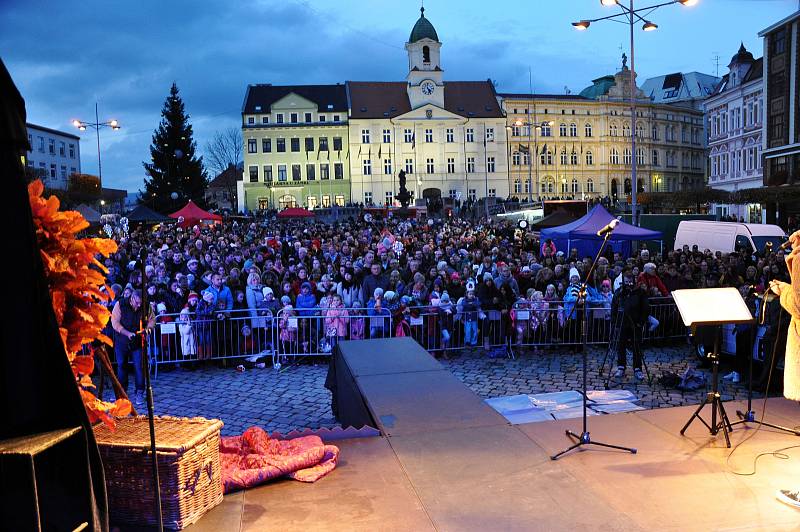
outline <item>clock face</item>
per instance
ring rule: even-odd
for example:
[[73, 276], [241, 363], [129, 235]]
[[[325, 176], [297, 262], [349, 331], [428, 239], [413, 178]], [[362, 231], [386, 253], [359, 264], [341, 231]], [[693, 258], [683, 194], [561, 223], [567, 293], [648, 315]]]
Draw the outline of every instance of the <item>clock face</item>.
[[421, 88], [422, 92], [426, 95], [430, 95], [434, 92], [435, 88], [435, 84], [430, 81], [426, 81], [422, 83]]

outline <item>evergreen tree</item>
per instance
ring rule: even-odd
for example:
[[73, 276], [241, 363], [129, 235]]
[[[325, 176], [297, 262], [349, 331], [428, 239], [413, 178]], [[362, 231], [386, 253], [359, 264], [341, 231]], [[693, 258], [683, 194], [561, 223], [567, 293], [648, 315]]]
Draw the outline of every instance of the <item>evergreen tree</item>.
[[183, 206], [190, 199], [205, 208], [204, 194], [208, 185], [208, 181], [203, 165], [202, 157], [196, 156], [196, 145], [193, 139], [193, 131], [177, 86], [173, 83], [161, 113], [162, 117], [160, 124], [154, 132], [150, 149], [152, 162], [142, 162], [148, 176], [144, 179], [145, 189], [141, 193], [141, 202], [162, 213], [173, 212]]

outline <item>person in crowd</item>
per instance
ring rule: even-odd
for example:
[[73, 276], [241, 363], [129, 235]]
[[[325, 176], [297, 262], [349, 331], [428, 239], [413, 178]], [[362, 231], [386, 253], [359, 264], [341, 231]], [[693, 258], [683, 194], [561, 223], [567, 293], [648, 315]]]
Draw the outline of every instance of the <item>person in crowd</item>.
[[650, 312], [648, 291], [645, 282], [636, 283], [634, 276], [632, 271], [626, 271], [623, 275], [623, 283], [621, 287], [614, 295], [612, 303], [612, 315], [621, 320], [617, 351], [618, 356], [617, 363], [617, 368], [613, 376], [617, 379], [622, 379], [625, 374], [627, 363], [626, 351], [629, 347], [633, 355], [634, 378], [641, 382], [644, 378], [642, 371], [642, 362], [641, 339], [643, 327], [646, 322]]
[[[140, 331], [142, 295], [140, 290], [132, 290], [128, 297], [119, 299], [114, 305], [111, 315], [111, 321], [114, 332], [113, 344], [117, 366], [117, 377], [123, 389], [127, 391], [129, 382], [128, 363], [129, 359], [133, 364], [134, 372], [134, 393], [133, 400], [134, 404], [141, 406], [144, 402], [145, 381], [143, 372], [142, 355], [142, 340]], [[152, 327], [153, 323], [147, 325]]]

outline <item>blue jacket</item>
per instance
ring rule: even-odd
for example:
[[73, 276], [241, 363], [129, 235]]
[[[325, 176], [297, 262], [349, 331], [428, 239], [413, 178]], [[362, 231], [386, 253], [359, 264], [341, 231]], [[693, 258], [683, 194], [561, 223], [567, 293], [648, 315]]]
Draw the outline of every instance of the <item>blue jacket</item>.
[[316, 297], [311, 293], [304, 295], [301, 292], [296, 299], [295, 308], [299, 316], [313, 316], [317, 307]]
[[233, 310], [233, 299], [232, 294], [230, 290], [226, 285], [222, 285], [218, 291], [213, 285], [206, 289], [214, 295], [214, 307], [218, 308], [220, 300], [224, 303], [224, 310]]

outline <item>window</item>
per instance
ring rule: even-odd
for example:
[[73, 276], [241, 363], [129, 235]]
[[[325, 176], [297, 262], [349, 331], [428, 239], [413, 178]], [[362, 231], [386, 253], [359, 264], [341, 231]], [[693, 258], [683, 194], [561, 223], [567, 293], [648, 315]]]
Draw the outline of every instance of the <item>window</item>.
[[372, 192], [365, 192], [364, 195], [364, 203], [368, 205], [372, 204], [373, 198]]
[[426, 173], [431, 174], [435, 173], [435, 169], [434, 160], [433, 158], [427, 158], [426, 161]]
[[267, 116], [262, 116], [262, 124], [269, 124], [269, 117]]
[[587, 192], [590, 193], [594, 193], [594, 185], [593, 180], [592, 178], [588, 178], [587, 183]]
[[553, 163], [553, 158], [552, 153], [553, 152], [548, 149], [546, 152], [541, 154], [541, 164], [544, 165], [552, 165]]
[[67, 169], [66, 165], [61, 165], [60, 168], [60, 175], [61, 179], [66, 179], [67, 175]]
[[390, 129], [383, 129], [383, 143], [391, 143], [391, 133]]
[[392, 175], [392, 162], [390, 158], [386, 158], [388, 159], [384, 159], [384, 174], [387, 175]]
[[490, 173], [494, 173], [495, 171], [495, 157], [491, 156], [493, 157], [487, 157], [487, 172]]
[[265, 179], [264, 179], [266, 183], [271, 183], [273, 180], [272, 165], [264, 165], [263, 168]]
[[457, 197], [457, 190], [455, 189], [450, 189], [448, 192], [448, 194], [449, 198], [454, 199], [458, 198]]
[[431, 129], [425, 129], [424, 136], [425, 134], [425, 142], [428, 143], [432, 143], [433, 141], [433, 130]]
[[255, 117], [251, 116], [250, 115], [247, 119], [247, 123], [250, 125], [253, 125], [255, 122]]
[[447, 161], [447, 173], [451, 174], [455, 173], [455, 158], [448, 158]]
[[291, 168], [292, 170], [292, 177], [293, 181], [300, 181], [302, 176], [301, 175], [301, 165], [299, 164], [293, 164]]
[[489, 142], [493, 142], [495, 137], [494, 136], [494, 128], [486, 128], [486, 141]]
[[312, 113], [308, 112], [304, 113], [304, 121], [307, 123], [311, 123], [312, 121]]
[[388, 205], [392, 205], [393, 203], [393, 192], [391, 191], [386, 191], [385, 194], [385, 204]]
[[566, 148], [562, 148], [561, 152], [560, 153], [560, 164], [563, 165], [567, 165], [568, 163], [568, 158]]
[[298, 138], [291, 138], [290, 141], [290, 146], [291, 152], [300, 152], [300, 139]]
[[786, 42], [786, 33], [785, 29], [781, 29], [773, 34], [771, 37], [772, 55], [777, 55], [781, 54], [785, 52]]
[[320, 180], [329, 180], [330, 176], [329, 163], [321, 163], [320, 166]]
[[290, 123], [294, 124], [298, 123], [298, 113], [291, 113], [290, 116]]
[[[333, 150], [336, 151], [341, 151], [342, 149], [342, 138], [340, 137], [333, 137]], [[327, 151], [327, 138], [325, 138], [325, 151]], [[322, 137], [320, 140], [320, 145], [322, 145]]]
[[341, 122], [340, 115], [334, 115], [333, 117], [333, 121], [336, 122]]
[[515, 151], [512, 155], [512, 165], [515, 166], [519, 166], [521, 162], [521, 157], [520, 153]]
[[405, 170], [406, 174], [413, 174], [414, 168], [413, 159], [408, 158], [406, 159], [405, 160]]
[[585, 137], [592, 137], [592, 125], [587, 123], [586, 125], [585, 123]]
[[622, 129], [622, 133], [623, 137], [630, 137], [631, 133], [631, 129], [629, 124], [624, 124]]
[[363, 162], [363, 175], [371, 175], [371, 160], [366, 158]]
[[636, 134], [637, 138], [644, 138], [644, 134], [643, 127], [641, 124], [637, 124], [636, 127]]
[[361, 136], [362, 144], [369, 144], [370, 142], [370, 133], [369, 129], [362, 129]]
[[252, 165], [250, 166], [249, 167], [249, 181], [252, 183], [258, 182], [258, 166]]
[[466, 131], [466, 142], [474, 142], [474, 129], [472, 128], [467, 128]]
[[577, 137], [578, 135], [577, 130], [577, 126], [575, 123], [571, 123], [569, 127], [569, 136], [572, 137]]
[[496, 197], [496, 189], [492, 188], [490, 189], [488, 189], [488, 197]]
[[271, 139], [269, 138], [262, 138], [262, 152], [265, 153], [270, 153], [271, 151]]
[[579, 183], [577, 179], [573, 178], [571, 182], [571, 190], [572, 194], [577, 194], [579, 191]]
[[658, 150], [653, 150], [652, 153], [652, 165], [655, 166], [659, 166], [659, 154]]
[[335, 195], [334, 199], [335, 203], [335, 205], [342, 207], [344, 207], [345, 203], [345, 196], [343, 195]]
[[467, 173], [474, 173], [475, 171], [475, 158], [473, 157], [467, 157]]
[[562, 195], [566, 195], [568, 191], [568, 187], [567, 183], [566, 178], [562, 177], [561, 188], [561, 193]]
[[631, 164], [632, 160], [632, 156], [631, 151], [629, 148], [625, 148], [623, 152], [623, 164], [627, 164], [625, 165]]
[[306, 167], [306, 179], [309, 181], [314, 181], [316, 178], [316, 173], [315, 171], [316, 169], [314, 164], [307, 164]]
[[618, 164], [620, 163], [618, 150], [616, 148], [612, 148], [610, 152], [610, 164]]
[[305, 151], [309, 152], [313, 152], [314, 150], [314, 138], [312, 137], [306, 137], [305, 140]]
[[570, 155], [570, 164], [573, 165], [578, 165], [578, 156], [577, 152], [573, 151], [572, 151]]
[[[75, 167], [70, 167], [70, 173], [71, 175], [77, 173], [77, 171]], [[31, 165], [32, 167], [32, 164]]]
[[565, 123], [561, 123], [559, 127], [559, 135], [562, 136], [567, 136], [567, 126]]
[[75, 145], [73, 144], [69, 144], [69, 155], [70, 159], [74, 159], [75, 157]]
[[66, 147], [65, 142], [61, 141], [59, 145], [59, 154], [61, 157], [65, 157], [66, 155]]
[[515, 137], [521, 136], [520, 135], [521, 128], [519, 126], [515, 125], [514, 124], [511, 128], [511, 135]]
[[285, 152], [286, 152], [286, 143], [284, 138], [277, 138], [276, 141], [276, 151], [280, 153]]
[[423, 46], [423, 62], [426, 63], [430, 63], [430, 50], [429, 46], [425, 45], [427, 46]]
[[44, 153], [44, 139], [42, 136], [38, 136], [38, 151]]
[[279, 124], [283, 124], [284, 122], [284, 114], [282, 113], [277, 113], [276, 118], [276, 123]]
[[318, 121], [321, 123], [326, 122], [327, 118], [326, 115], [319, 114]]
[[317, 205], [317, 198], [314, 196], [308, 196], [307, 199], [307, 203], [306, 201], [307, 208], [313, 210]]
[[278, 181], [283, 182], [287, 181], [287, 170], [286, 165], [282, 164], [278, 165]]
[[256, 153], [257, 151], [257, 143], [256, 139], [248, 139], [248, 153]]
[[404, 142], [407, 143], [412, 143], [413, 141], [413, 134], [412, 129], [404, 129]]
[[637, 164], [640, 165], [645, 165], [646, 163], [645, 150], [642, 148], [637, 148]]
[[551, 126], [547, 123], [545, 123], [541, 125], [541, 136], [544, 137], [548, 137], [552, 136]]
[[476, 189], [469, 189], [468, 194], [469, 197], [472, 201], [476, 201]]
[[658, 127], [655, 125], [653, 125], [651, 131], [652, 140], [658, 140]]
[[521, 194], [522, 192], [522, 188], [520, 179], [516, 178], [514, 181], [514, 185], [513, 186], [515, 195], [516, 194]]
[[49, 139], [49, 141], [48, 150], [50, 154], [55, 155], [55, 140], [53, 139]]
[[593, 155], [591, 151], [587, 151], [585, 155], [585, 164], [588, 165], [593, 165]]
[[453, 143], [454, 141], [454, 129], [452, 128], [447, 128], [446, 131], [446, 142], [449, 143]]

